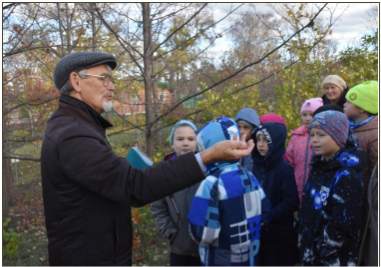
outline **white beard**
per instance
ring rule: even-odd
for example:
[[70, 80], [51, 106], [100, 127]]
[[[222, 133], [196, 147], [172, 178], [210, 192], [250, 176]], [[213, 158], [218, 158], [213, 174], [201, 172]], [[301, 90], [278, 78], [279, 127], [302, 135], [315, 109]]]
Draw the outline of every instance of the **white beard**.
[[110, 112], [112, 108], [112, 101], [109, 101], [103, 100], [103, 108], [106, 113]]

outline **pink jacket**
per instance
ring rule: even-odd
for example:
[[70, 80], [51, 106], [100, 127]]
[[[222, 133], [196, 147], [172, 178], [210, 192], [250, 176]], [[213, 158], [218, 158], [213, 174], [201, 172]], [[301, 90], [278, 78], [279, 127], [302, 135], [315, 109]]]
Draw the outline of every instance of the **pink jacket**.
[[310, 167], [310, 163], [312, 156], [313, 150], [311, 145], [310, 138], [309, 129], [303, 125], [293, 131], [292, 132], [292, 136], [289, 142], [286, 152], [286, 160], [294, 169], [295, 177], [299, 196], [300, 202], [300, 208], [302, 204], [302, 193], [308, 179]]

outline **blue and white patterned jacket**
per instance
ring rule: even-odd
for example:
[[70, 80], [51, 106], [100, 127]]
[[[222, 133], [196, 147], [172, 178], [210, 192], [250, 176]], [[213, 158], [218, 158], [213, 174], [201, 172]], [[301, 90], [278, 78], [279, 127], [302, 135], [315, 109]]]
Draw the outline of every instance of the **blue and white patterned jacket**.
[[[263, 217], [270, 213], [271, 205], [260, 184], [252, 174], [241, 166], [238, 162], [218, 162], [207, 166], [208, 176], [200, 185], [195, 195], [188, 215], [191, 235], [199, 245], [201, 261], [203, 265], [213, 266], [241, 266], [256, 265], [258, 252], [260, 244], [260, 230]], [[232, 139], [235, 134], [239, 134], [238, 128], [233, 120], [225, 118], [219, 118], [207, 124], [199, 130], [196, 136], [199, 152], [221, 141]]]

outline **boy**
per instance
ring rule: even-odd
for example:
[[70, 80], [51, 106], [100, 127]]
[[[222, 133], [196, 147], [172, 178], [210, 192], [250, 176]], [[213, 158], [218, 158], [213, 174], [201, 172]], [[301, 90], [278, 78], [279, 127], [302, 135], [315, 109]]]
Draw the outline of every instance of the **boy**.
[[[199, 249], [202, 265], [209, 266], [251, 266], [256, 265], [256, 260], [259, 247], [259, 241], [262, 217], [269, 213], [270, 206], [259, 183], [251, 173], [244, 168], [236, 161], [225, 161], [207, 165], [207, 177], [200, 185], [193, 200], [188, 216], [190, 224], [190, 230], [194, 240], [199, 244]], [[221, 141], [232, 140], [235, 135], [239, 136], [239, 130], [237, 124], [231, 119], [221, 117], [203, 126], [197, 133], [197, 145], [200, 152]]]
[[[237, 114], [234, 119], [238, 126], [239, 127], [240, 135], [246, 134], [246, 143], [251, 137], [252, 132], [257, 128], [260, 123], [259, 117], [258, 116], [254, 109], [249, 108], [245, 108], [240, 110]], [[250, 154], [248, 156], [241, 158], [239, 162], [245, 168], [250, 171], [252, 170], [253, 164], [252, 158]]]
[[[198, 246], [191, 238], [189, 234], [187, 215], [195, 193], [200, 183], [197, 184], [177, 192], [151, 204], [151, 212], [156, 226], [161, 235], [169, 241], [170, 247], [170, 266], [200, 266], [200, 258], [198, 254]], [[170, 137], [170, 146], [173, 148], [174, 152], [164, 157], [163, 161], [170, 160], [187, 153], [196, 153], [196, 136], [195, 132], [197, 128], [191, 121], [181, 120], [173, 128]]]
[[372, 170], [377, 163], [378, 159], [378, 82], [374, 81], [367, 81], [356, 86], [349, 90], [346, 96], [347, 101], [344, 105], [344, 114], [348, 117], [350, 129], [354, 132], [357, 137], [361, 148], [368, 154], [368, 162], [363, 171], [363, 196], [361, 221], [360, 238], [362, 238], [365, 225], [367, 210], [367, 198], [368, 186]]
[[285, 142], [287, 133], [285, 124], [274, 122], [268, 122], [260, 125], [253, 134], [255, 147], [252, 153], [254, 162], [253, 173], [261, 183], [264, 190], [272, 205], [272, 210], [268, 219], [263, 226], [261, 232], [261, 245], [259, 253], [258, 265], [265, 266], [275, 266], [284, 265], [293, 266], [298, 260], [297, 239], [297, 235], [293, 227], [294, 217], [294, 212], [298, 210], [299, 204], [299, 198], [293, 169], [283, 158], [285, 151]]
[[356, 265], [359, 248], [359, 225], [362, 190], [361, 180], [358, 174], [366, 163], [366, 153], [362, 150], [354, 147], [347, 149], [346, 144], [348, 132], [348, 120], [344, 114], [337, 111], [325, 111], [314, 116], [310, 124], [311, 141], [315, 154], [311, 163], [312, 167], [309, 178], [303, 193], [302, 206], [298, 216], [299, 232], [299, 247], [303, 265], [311, 265], [328, 266], [337, 265], [352, 266]]

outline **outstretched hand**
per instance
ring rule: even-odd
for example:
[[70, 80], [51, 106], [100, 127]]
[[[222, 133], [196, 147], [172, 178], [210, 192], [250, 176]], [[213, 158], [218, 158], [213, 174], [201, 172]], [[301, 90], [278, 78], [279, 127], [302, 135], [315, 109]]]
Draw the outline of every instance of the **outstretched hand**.
[[[242, 157], [246, 156], [250, 154], [254, 147], [253, 140], [249, 140], [247, 143], [244, 141], [238, 141], [238, 135], [234, 135], [233, 140], [222, 141], [207, 149], [201, 152], [200, 155], [203, 163], [206, 164], [210, 163], [225, 160], [223, 161], [237, 160]], [[242, 135], [241, 140], [246, 140], [246, 135]]]

